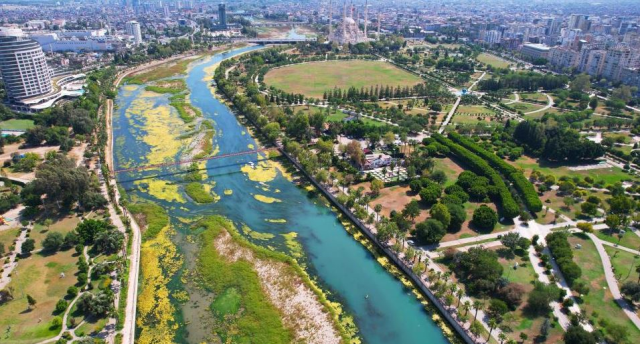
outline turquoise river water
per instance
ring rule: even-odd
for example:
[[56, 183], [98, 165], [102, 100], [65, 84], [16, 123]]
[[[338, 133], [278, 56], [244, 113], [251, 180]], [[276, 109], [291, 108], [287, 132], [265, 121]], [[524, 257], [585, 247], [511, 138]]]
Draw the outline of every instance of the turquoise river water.
[[[283, 234], [295, 232], [303, 250], [302, 262], [311, 276], [316, 278], [323, 289], [328, 291], [332, 300], [340, 302], [346, 311], [353, 316], [363, 342], [373, 344], [392, 343], [448, 343], [442, 332], [414, 295], [380, 265], [372, 254], [353, 238], [343, 227], [332, 210], [287, 179], [278, 171], [274, 180], [264, 183], [252, 181], [239, 168], [260, 159], [256, 154], [207, 161], [208, 182], [216, 181], [212, 189], [221, 199], [213, 204], [199, 205], [189, 200], [180, 188], [181, 200], [150, 193], [148, 184], [152, 179], [180, 183], [184, 176], [173, 174], [171, 169], [122, 174], [118, 180], [130, 196], [153, 201], [166, 208], [176, 229], [180, 234], [179, 219], [192, 218], [214, 214], [225, 216], [235, 222], [239, 229], [244, 224], [257, 232], [274, 234], [271, 241], [252, 241], [287, 252], [287, 245], [283, 244]], [[149, 153], [161, 151], [172, 153], [161, 141], [165, 131], [168, 139], [179, 130], [173, 123], [181, 123], [175, 110], [168, 106], [168, 95], [151, 95], [141, 86], [128, 85], [120, 88], [117, 100], [118, 109], [114, 117], [115, 157], [116, 168], [136, 166], [148, 163]], [[203, 111], [204, 117], [215, 121], [214, 145], [220, 150], [217, 154], [245, 151], [257, 144], [227, 106], [213, 96], [208, 86], [212, 66], [224, 59], [257, 48], [249, 47], [205, 58], [193, 63], [186, 77], [191, 103]], [[165, 114], [157, 120], [171, 120], [166, 128], [154, 125], [155, 118], [142, 115], [139, 103], [141, 99], [152, 105], [150, 109], [164, 108]], [[282, 201], [268, 204], [256, 199], [257, 194], [278, 199]], [[179, 159], [185, 147], [179, 147], [173, 159]], [[265, 219], [285, 219], [286, 223], [269, 222]], [[177, 319], [189, 319], [189, 314], [180, 314]], [[187, 337], [175, 341], [188, 342], [194, 340]], [[180, 312], [188, 312], [188, 307], [183, 307]], [[183, 249], [177, 239], [178, 250]]]

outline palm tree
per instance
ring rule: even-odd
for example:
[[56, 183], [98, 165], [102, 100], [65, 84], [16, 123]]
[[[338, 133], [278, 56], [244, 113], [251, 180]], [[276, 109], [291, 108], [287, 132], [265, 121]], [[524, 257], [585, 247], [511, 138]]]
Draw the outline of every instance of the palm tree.
[[479, 310], [483, 307], [484, 303], [483, 302], [479, 300], [475, 300], [473, 303], [473, 308], [475, 309], [474, 322], [477, 318], [477, 315]]
[[638, 283], [640, 283], [640, 265], [637, 265], [635, 271], [639, 274], [638, 279]]
[[458, 298], [458, 302], [457, 307], [459, 307], [461, 302], [461, 299], [464, 294], [464, 290], [462, 289], [458, 289], [456, 293], [456, 297]]
[[462, 304], [462, 308], [465, 312], [464, 315], [466, 316], [471, 308], [471, 302], [467, 300]]
[[490, 319], [488, 323], [489, 327], [490, 327], [489, 332], [487, 339], [488, 342], [490, 340], [491, 334], [493, 330], [498, 324], [496, 320], [494, 319]]
[[378, 218], [378, 222], [380, 221], [380, 217], [379, 213], [380, 213], [382, 209], [382, 205], [380, 204], [376, 204], [374, 207], [374, 212], [377, 214]]
[[501, 332], [498, 337], [499, 337], [500, 341], [500, 344], [502, 344], [507, 338], [506, 334], [503, 332]]

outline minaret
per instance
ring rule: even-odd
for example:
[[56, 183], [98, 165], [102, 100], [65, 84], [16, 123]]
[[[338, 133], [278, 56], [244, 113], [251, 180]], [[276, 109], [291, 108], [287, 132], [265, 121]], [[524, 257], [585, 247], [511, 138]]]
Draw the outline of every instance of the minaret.
[[332, 35], [332, 0], [330, 0], [329, 13], [329, 39]]
[[356, 7], [355, 12], [355, 18], [354, 18], [356, 33], [355, 31], [356, 39], [356, 43], [358, 43], [359, 37], [359, 26], [358, 19], [359, 21], [358, 11]]
[[346, 37], [346, 20], [347, 6], [345, 1], [344, 6], [343, 12], [342, 25], [342, 29], [343, 37]]
[[368, 14], [368, 0], [366, 0], [365, 5], [364, 23], [364, 33], [365, 39], [368, 37], [367, 34]]

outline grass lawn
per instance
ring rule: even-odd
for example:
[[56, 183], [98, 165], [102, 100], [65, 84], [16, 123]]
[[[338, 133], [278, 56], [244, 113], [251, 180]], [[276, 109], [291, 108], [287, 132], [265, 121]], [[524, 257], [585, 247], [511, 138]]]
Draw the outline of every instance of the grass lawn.
[[628, 281], [639, 281], [639, 274], [635, 270], [640, 263], [640, 257], [629, 252], [623, 251], [613, 247], [605, 246], [605, 249], [611, 260], [612, 265], [614, 269], [616, 278], [618, 281], [619, 285], [621, 285]]
[[[55, 303], [66, 295], [67, 288], [73, 285], [77, 282], [74, 275], [77, 271], [76, 263], [78, 258], [74, 256], [75, 250], [69, 250], [46, 256], [39, 254], [34, 254], [29, 258], [21, 259], [13, 275], [13, 280], [8, 285], [14, 289], [14, 300], [0, 306], [0, 332], [2, 336], [2, 344], [33, 343], [54, 336], [59, 332], [59, 328], [50, 328], [50, 323], [54, 316]], [[32, 296], [37, 302], [36, 306], [32, 310], [28, 310], [27, 294]], [[59, 277], [64, 272], [66, 277]]]
[[491, 66], [495, 68], [508, 68], [512, 63], [497, 56], [490, 54], [486, 53], [482, 53], [478, 55], [477, 59], [478, 61], [486, 64]]
[[[597, 323], [602, 319], [606, 319], [608, 322], [624, 326], [629, 332], [631, 338], [637, 338], [640, 332], [628, 318], [613, 299], [608, 287], [599, 255], [592, 241], [582, 234], [574, 234], [568, 238], [573, 249], [574, 259], [577, 265], [581, 267], [582, 271], [582, 280], [586, 281], [590, 288], [590, 292], [583, 296], [583, 303], [580, 304], [581, 309], [586, 311], [587, 317]], [[582, 249], [575, 249], [576, 244], [582, 245]]]
[[456, 114], [477, 115], [492, 116], [496, 114], [495, 110], [491, 109], [488, 108], [482, 105], [460, 105], [456, 110]]
[[444, 186], [448, 186], [453, 184], [457, 181], [458, 175], [465, 170], [458, 164], [449, 158], [446, 158], [438, 158], [434, 159], [435, 167], [434, 165], [434, 170], [440, 170], [444, 172], [447, 177], [447, 180]]
[[[626, 232], [620, 240], [620, 245], [634, 250], [640, 250], [640, 238], [637, 234]], [[613, 233], [613, 235], [609, 235], [609, 230], [603, 230], [599, 231], [595, 231], [595, 235], [602, 240], [616, 244], [618, 244], [619, 237], [617, 233]]]
[[4, 129], [5, 130], [27, 130], [33, 128], [35, 125], [33, 120], [23, 119], [11, 119], [9, 120], [0, 122], [0, 128]]
[[527, 99], [531, 100], [544, 102], [547, 103], [548, 101], [547, 96], [543, 93], [536, 92], [533, 92], [529, 93], [521, 93], [520, 96], [521, 99]]
[[515, 109], [524, 113], [535, 111], [543, 108], [545, 106], [537, 104], [520, 102], [515, 102], [517, 103], [510, 104], [509, 106]]
[[0, 243], [4, 245], [5, 254], [8, 254], [10, 252], [9, 248], [14, 242], [20, 232], [20, 228], [11, 228], [4, 230], [0, 231]]
[[30, 234], [30, 238], [35, 240], [37, 249], [41, 247], [43, 241], [46, 237], [49, 232], [58, 232], [64, 235], [69, 232], [75, 229], [80, 220], [75, 214], [58, 219], [54, 219], [54, 221], [48, 231], [46, 226], [41, 222], [36, 222], [33, 229]]
[[605, 184], [613, 184], [617, 182], [628, 180], [633, 180], [637, 178], [628, 174], [621, 169], [616, 167], [577, 171], [573, 171], [569, 170], [570, 165], [566, 164], [565, 165], [540, 161], [530, 157], [522, 156], [514, 162], [508, 161], [510, 163], [519, 168], [524, 170], [525, 176], [528, 177], [533, 169], [539, 170], [546, 175], [552, 174], [558, 179], [562, 176], [570, 176], [568, 177], [578, 176], [583, 177], [588, 176], [592, 177], [595, 181], [604, 180]]
[[379, 61], [365, 61], [356, 60], [352, 61], [338, 61], [316, 62], [294, 65], [272, 70], [265, 75], [265, 84], [273, 86], [286, 92], [299, 93], [309, 97], [322, 98], [324, 92], [337, 87], [345, 91], [351, 87], [359, 88], [378, 85], [401, 86], [412, 86], [422, 82], [420, 78], [402, 70], [388, 63]]

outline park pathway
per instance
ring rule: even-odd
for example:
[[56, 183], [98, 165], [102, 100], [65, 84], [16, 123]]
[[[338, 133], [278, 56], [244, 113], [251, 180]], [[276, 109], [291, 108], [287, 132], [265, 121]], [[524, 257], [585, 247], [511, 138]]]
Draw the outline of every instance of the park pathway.
[[525, 113], [525, 115], [529, 115], [545, 111], [552, 107], [553, 107], [554, 103], [553, 99], [549, 94], [545, 93], [544, 93], [548, 100], [548, 104], [544, 107], [543, 108], [528, 112]]
[[[591, 233], [587, 233], [587, 235], [595, 245], [603, 265], [604, 272], [608, 287], [613, 297], [618, 304], [630, 320], [634, 323], [636, 327], [640, 329], [640, 319], [631, 306], [626, 302], [621, 293], [616, 279], [613, 270], [610, 259], [603, 245], [604, 242]], [[623, 247], [617, 247], [621, 249]]]
[[458, 97], [452, 108], [445, 119], [442, 123], [441, 126], [438, 131], [439, 134], [442, 134], [449, 123], [461, 101], [461, 97]]

